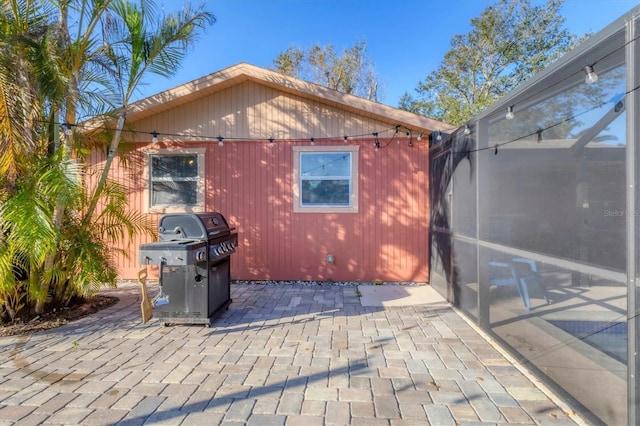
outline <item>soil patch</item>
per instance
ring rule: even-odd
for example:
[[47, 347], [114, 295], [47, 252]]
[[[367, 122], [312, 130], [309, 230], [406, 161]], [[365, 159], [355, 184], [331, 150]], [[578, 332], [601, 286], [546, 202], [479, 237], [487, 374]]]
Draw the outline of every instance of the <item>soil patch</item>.
[[86, 299], [83, 302], [71, 307], [44, 314], [25, 321], [18, 321], [8, 324], [0, 324], [0, 337], [29, 334], [38, 331], [55, 328], [81, 318], [92, 314], [116, 304], [119, 300], [116, 296], [97, 295]]

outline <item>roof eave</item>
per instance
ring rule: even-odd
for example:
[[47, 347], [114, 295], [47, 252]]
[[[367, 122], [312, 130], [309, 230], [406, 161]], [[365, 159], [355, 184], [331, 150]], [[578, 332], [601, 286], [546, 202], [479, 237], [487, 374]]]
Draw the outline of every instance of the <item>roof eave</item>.
[[299, 96], [319, 101], [343, 109], [413, 130], [426, 132], [441, 131], [446, 132], [451, 130], [454, 126], [426, 117], [330, 89], [323, 86], [307, 82], [245, 63], [241, 63], [230, 67], [138, 101], [130, 105], [127, 114], [128, 121], [136, 121], [157, 113], [192, 101], [249, 80]]

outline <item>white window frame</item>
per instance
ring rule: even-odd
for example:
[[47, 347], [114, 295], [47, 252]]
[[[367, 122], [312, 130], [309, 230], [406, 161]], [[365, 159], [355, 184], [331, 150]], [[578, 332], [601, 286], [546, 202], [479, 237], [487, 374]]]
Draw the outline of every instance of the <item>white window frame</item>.
[[[359, 176], [358, 163], [359, 145], [350, 145], [348, 146], [293, 146], [294, 171], [293, 188], [293, 211], [297, 213], [358, 213], [358, 186]], [[321, 152], [330, 153], [342, 153], [346, 152], [351, 153], [350, 158], [351, 158], [350, 195], [350, 206], [333, 206], [329, 205], [323, 206], [303, 206], [301, 196], [301, 153], [319, 153]]]
[[[201, 212], [205, 211], [205, 158], [206, 148], [185, 148], [183, 149], [149, 149], [145, 151], [143, 180], [144, 184], [144, 211], [147, 213], [170, 213], [193, 212]], [[176, 206], [152, 206], [152, 195], [151, 191], [152, 181], [151, 170], [152, 164], [151, 160], [153, 155], [164, 155], [168, 156], [183, 155], [197, 155], [198, 167], [197, 177], [195, 179], [197, 182], [197, 201], [196, 205], [186, 206], [174, 205]]]

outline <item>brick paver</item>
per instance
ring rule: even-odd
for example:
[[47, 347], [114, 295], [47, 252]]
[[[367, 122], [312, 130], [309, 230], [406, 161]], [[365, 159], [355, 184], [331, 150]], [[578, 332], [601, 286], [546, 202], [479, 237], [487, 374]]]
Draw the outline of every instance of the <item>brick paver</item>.
[[508, 424], [512, 423], [575, 424], [578, 418], [572, 418], [451, 309], [426, 305], [385, 308], [362, 306], [354, 285], [233, 284], [231, 308], [218, 315], [211, 327], [191, 326], [166, 327], [156, 320], [141, 324], [139, 289], [135, 283], [122, 283], [119, 289], [106, 291], [121, 298], [118, 304], [97, 314], [58, 328], [26, 336], [0, 338], [0, 424], [127, 424], [207, 425], [220, 424], [267, 425], [410, 425], [470, 423], [481, 422]]

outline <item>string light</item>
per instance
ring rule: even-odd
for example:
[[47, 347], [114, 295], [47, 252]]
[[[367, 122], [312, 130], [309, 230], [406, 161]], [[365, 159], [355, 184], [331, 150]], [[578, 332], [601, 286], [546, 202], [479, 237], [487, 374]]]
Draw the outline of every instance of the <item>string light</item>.
[[598, 76], [595, 72], [593, 68], [594, 67], [589, 65], [585, 67], [585, 83], [588, 84], [592, 84], [598, 81]]
[[443, 132], [439, 131], [437, 133], [436, 139], [437, 141], [441, 141], [442, 139], [442, 133]]
[[508, 120], [514, 119], [513, 106], [509, 106], [508, 105], [507, 110], [505, 117]]
[[[592, 67], [597, 63], [613, 55], [639, 40], [640, 40], [640, 35], [627, 41], [618, 47], [610, 51], [606, 54], [590, 65], [584, 67], [584, 68], [555, 81], [546, 88], [546, 90], [550, 90], [555, 87], [560, 86], [570, 79], [574, 78], [578, 73], [585, 73], [585, 83], [592, 84], [596, 82], [599, 78]], [[533, 92], [528, 96], [520, 100], [520, 102], [524, 102], [537, 95], [537, 92]], [[636, 88], [631, 90], [634, 91], [639, 88]], [[630, 90], [627, 94], [631, 94]], [[512, 110], [513, 106], [509, 108]]]
[[469, 124], [465, 124], [464, 132], [462, 132], [466, 135], [469, 135], [471, 132]]
[[[565, 122], [576, 119], [577, 117], [603, 106], [611, 101], [605, 101], [586, 110], [564, 119], [543, 129], [536, 129], [536, 131], [520, 136], [499, 145], [504, 145], [528, 138], [532, 136], [539, 136], [539, 141], [541, 138], [541, 132], [560, 125]], [[215, 137], [206, 135], [197, 135], [174, 133], [162, 133], [162, 135], [170, 137], [195, 138], [202, 139], [218, 139], [219, 146], [223, 146], [224, 137], [220, 136]], [[347, 143], [349, 139], [365, 137], [372, 135], [376, 138], [375, 146], [376, 150], [388, 146], [392, 139], [383, 147], [382, 147], [378, 138], [379, 132], [371, 134], [346, 135], [342, 136], [343, 140]], [[640, 85], [623, 93], [615, 97], [616, 104], [615, 107], [617, 113], [621, 109], [623, 104], [619, 99], [640, 89]], [[94, 126], [86, 126], [82, 124], [71, 124], [66, 122], [64, 123], [56, 123], [63, 127], [65, 134], [72, 134], [71, 130], [72, 126], [79, 127], [87, 127], [93, 130]], [[143, 133], [154, 135], [161, 135], [157, 131], [149, 132], [126, 129], [122, 129], [122, 131], [134, 134]], [[489, 146], [472, 150], [469, 152], [477, 152], [494, 148], [494, 154], [497, 155], [498, 151], [498, 144], [493, 146]], [[262, 138], [251, 138], [243, 137], [241, 138], [225, 138], [228, 140], [234, 140], [245, 142], [256, 140], [265, 140]], [[103, 130], [108, 131], [117, 129], [107, 126], [100, 126]], [[506, 108], [508, 114], [510, 111], [513, 118], [513, 105]], [[442, 136], [441, 131], [436, 131], [437, 140], [441, 140]], [[419, 132], [417, 136], [417, 141], [421, 141], [423, 133]], [[383, 130], [380, 132], [389, 132], [399, 126], [395, 126], [390, 129]], [[300, 139], [294, 138], [281, 140], [285, 141], [295, 141]], [[322, 139], [334, 140], [337, 138], [328, 136]], [[408, 146], [413, 146], [411, 135]], [[466, 135], [468, 123], [463, 130]], [[316, 139], [311, 138], [312, 145]], [[464, 151], [465, 156], [468, 151]], [[270, 141], [271, 138], [266, 140]]]
[[[204, 139], [218, 139], [219, 145], [223, 146], [223, 138], [220, 136], [216, 137], [204, 135], [177, 134], [162, 133], [162, 135], [170, 137], [182, 137]], [[585, 82], [588, 84], [594, 84], [599, 78], [593, 69], [594, 64], [586, 66], [580, 72], [585, 72]], [[600, 61], [614, 54], [640, 38], [640, 36], [625, 42], [625, 44], [608, 53], [597, 61]], [[562, 123], [556, 123], [544, 129], [539, 129], [532, 133], [525, 135], [504, 143], [502, 145], [520, 140], [537, 134], [541, 136], [540, 130], [544, 130], [558, 125]], [[66, 122], [61, 124], [64, 130], [64, 135], [72, 135], [71, 126], [82, 127], [84, 124], [71, 124]], [[576, 72], [552, 83], [549, 87], [553, 87], [560, 84], [576, 75]], [[371, 134], [359, 134], [361, 135], [342, 136], [346, 145], [350, 138], [358, 138], [367, 136]], [[228, 140], [236, 140], [245, 142], [253, 140], [265, 140], [262, 138], [245, 138], [225, 138]], [[513, 119], [514, 115], [513, 111], [514, 105], [507, 107], [506, 119]], [[608, 102], [604, 102], [598, 106], [563, 120], [562, 122], [570, 120], [589, 111], [602, 106]], [[124, 132], [135, 133], [150, 133], [148, 132], [125, 129], [118, 129]], [[476, 152], [493, 148], [491, 146], [473, 150], [471, 151]], [[422, 139], [423, 133], [419, 132], [416, 139], [419, 143]], [[101, 128], [107, 131], [116, 129], [105, 126]], [[629, 94], [640, 88], [638, 87], [625, 92]], [[386, 132], [396, 128], [396, 130], [401, 126], [395, 126], [391, 129], [387, 129], [382, 132]], [[413, 146], [410, 133], [408, 132], [410, 138], [409, 142], [409, 146]], [[464, 134], [469, 134], [467, 131], [468, 125], [465, 125]], [[380, 143], [378, 139], [376, 143], [376, 148], [380, 148]], [[333, 140], [337, 138], [334, 137], [327, 137], [323, 139]], [[441, 131], [438, 131], [438, 140], [441, 140]], [[285, 141], [289, 140], [294, 141], [298, 138], [292, 138], [290, 139], [282, 139]], [[496, 155], [498, 150], [498, 145], [494, 145]], [[154, 131], [151, 135], [160, 135], [158, 132]], [[532, 95], [520, 101], [527, 101]], [[314, 138], [311, 138], [311, 144], [314, 145]], [[93, 130], [94, 126], [88, 126]]]
[[[527, 134], [505, 142], [499, 145], [504, 145], [528, 138], [534, 135], [538, 136], [538, 141], [541, 141], [541, 133], [545, 130], [555, 127], [563, 123], [574, 119], [595, 109], [600, 108], [611, 101], [605, 101], [586, 110], [564, 119], [543, 129], [537, 129], [532, 133]], [[219, 146], [224, 146], [223, 139], [245, 142], [256, 140], [265, 140], [262, 138], [224, 138], [220, 135], [216, 137], [205, 135], [161, 133], [166, 136], [206, 139], [217, 139]], [[382, 146], [378, 137], [379, 132], [369, 134], [347, 135], [341, 136], [346, 144], [350, 138], [359, 138], [372, 135], [376, 138], [375, 143], [376, 151], [382, 148], [386, 148], [393, 139], [393, 136], [385, 146]], [[72, 126], [81, 127], [88, 127], [94, 130], [93, 126], [86, 126], [82, 124], [71, 124], [66, 122], [64, 123], [58, 123], [64, 130], [64, 134], [72, 134], [71, 130]], [[619, 99], [640, 89], [639, 86], [615, 97], [616, 104], [615, 107], [617, 112], [623, 104]], [[161, 134], [156, 131], [150, 132], [140, 131], [128, 129], [122, 129], [122, 131], [134, 134], [151, 134], [154, 139]], [[498, 152], [498, 144], [492, 146], [465, 151], [465, 155], [471, 152], [477, 152], [493, 148], [496, 156]], [[410, 138], [408, 146], [413, 147], [411, 132], [410, 128], [408, 132]], [[442, 131], [436, 131], [437, 140], [442, 140]], [[115, 130], [117, 129], [106, 126], [101, 126], [106, 131]], [[423, 133], [419, 132], [417, 136], [417, 141], [421, 141]], [[335, 140], [335, 137], [328, 136], [322, 139]], [[387, 132], [394, 129], [399, 126], [394, 126], [393, 128], [384, 130], [381, 132]], [[291, 139], [283, 139], [283, 141], [294, 141], [299, 139], [293, 138]], [[464, 133], [467, 133], [468, 124], [465, 124]], [[506, 109], [512, 112], [514, 106], [511, 106]], [[271, 144], [273, 138], [269, 138], [267, 141]], [[312, 145], [316, 138], [311, 138]]]
[[[273, 137], [268, 138], [228, 137], [194, 134], [159, 132], [155, 130], [151, 132], [124, 128], [120, 130], [125, 133], [150, 135], [154, 144], [160, 136], [190, 139], [200, 139], [217, 140], [220, 147], [224, 146], [224, 142], [235, 141], [239, 142], [262, 141], [270, 143], [272, 138], [275, 141]], [[333, 141], [342, 138], [345, 144], [349, 143], [352, 139], [355, 141], [360, 138], [371, 137], [372, 133], [363, 133], [361, 134], [344, 135], [339, 137], [331, 136], [327, 136], [319, 139]], [[96, 131], [95, 127], [89, 124], [81, 124], [57, 123], [67, 134], [73, 126], [77, 127], [86, 128], [92, 131]], [[399, 125], [391, 128], [381, 130], [375, 133], [376, 136], [393, 130], [397, 127], [403, 127]], [[102, 125], [99, 128], [105, 131], [114, 131], [119, 129]], [[387, 143], [383, 144], [380, 148], [386, 148], [395, 137], [394, 134]], [[280, 140], [294, 142], [299, 140], [299, 138], [286, 138]], [[319, 138], [310, 138], [313, 144]], [[407, 134], [411, 134], [412, 130], [407, 128]], [[382, 143], [378, 139], [379, 146]]]
[[539, 128], [536, 133], [537, 133], [537, 142], [540, 143], [542, 142], [542, 137], [543, 129], [541, 128]]
[[[236, 140], [242, 142], [265, 140], [264, 138], [224, 138], [221, 136], [196, 135], [175, 133], [159, 133], [154, 130], [153, 132], [132, 130], [133, 129], [122, 129], [122, 131], [134, 134], [148, 134], [160, 136], [206, 139], [217, 139], [219, 146], [223, 146], [223, 139]], [[605, 101], [588, 109], [561, 120], [542, 129], [539, 128], [532, 132], [502, 143], [499, 145], [504, 145], [535, 136], [541, 135], [544, 131], [576, 118], [589, 112], [602, 107], [612, 101]], [[375, 138], [375, 143], [376, 151], [389, 145], [394, 138], [395, 134], [390, 138], [389, 142], [382, 146], [378, 137], [379, 132], [353, 135], [346, 135], [342, 136], [345, 143], [350, 139], [366, 137], [373, 135]], [[617, 112], [623, 107], [623, 103], [619, 99], [637, 91], [640, 87], [639, 86], [621, 94], [614, 99], [616, 111]], [[64, 129], [65, 134], [70, 133], [72, 126], [79, 127], [86, 127], [94, 131], [94, 126], [79, 124], [73, 124], [66, 123], [57, 123]], [[497, 155], [498, 151], [498, 144], [492, 146], [488, 146], [471, 150], [466, 150], [462, 153], [466, 155], [470, 152], [478, 152], [494, 148], [494, 154]], [[100, 126], [104, 131], [112, 131], [117, 129], [107, 126]], [[421, 141], [423, 133], [418, 133], [416, 140]], [[337, 138], [332, 136], [328, 136], [322, 139], [334, 140]], [[395, 127], [379, 131], [382, 132], [388, 132], [395, 129]], [[439, 141], [442, 138], [441, 131], [436, 132]], [[281, 140], [285, 141], [295, 141], [300, 139], [294, 138]], [[413, 146], [410, 130], [410, 138], [408, 146]], [[266, 140], [270, 143], [273, 137]], [[466, 127], [469, 125], [465, 125], [464, 131], [466, 134]], [[316, 138], [311, 138], [312, 144]], [[512, 107], [508, 107], [507, 110], [512, 110]]]
[[[229, 137], [215, 136], [199, 134], [186, 133], [168, 133], [164, 132], [160, 133], [155, 130], [153, 132], [136, 130], [124, 128], [120, 129], [104, 125], [97, 128], [90, 124], [76, 124], [72, 125], [67, 123], [64, 128], [70, 129], [71, 126], [81, 127], [85, 127], [91, 131], [102, 129], [105, 131], [112, 131], [117, 130], [123, 132], [134, 134], [148, 134], [152, 136], [153, 142], [156, 142], [154, 137], [161, 136], [171, 138], [175, 137], [179, 138], [194, 139], [209, 139], [217, 140], [220, 147], [224, 146], [224, 142], [233, 141], [243, 142], [256, 141], [270, 141], [271, 138]], [[374, 133], [377, 135], [395, 130], [398, 134], [403, 129], [407, 136], [411, 137], [413, 130], [403, 125], [396, 125], [391, 128], [388, 128]], [[349, 143], [351, 139], [363, 138], [372, 135], [372, 133], [364, 133], [362, 134], [351, 134], [353, 135], [344, 134], [342, 137], [345, 144]], [[280, 138], [281, 140], [295, 142], [301, 139], [294, 137], [292, 138]], [[321, 139], [334, 141], [338, 138], [334, 136], [328, 136], [320, 138]], [[391, 143], [392, 137], [384, 146], [380, 146], [380, 141], [378, 138], [378, 147], [385, 148]], [[315, 137], [310, 138], [311, 145], [315, 145]], [[423, 133], [419, 133], [418, 138], [419, 142]], [[450, 130], [454, 130], [453, 126]]]
[[[627, 41], [623, 44], [610, 51], [589, 66], [585, 66], [583, 70], [582, 68], [572, 74], [568, 74], [563, 78], [556, 80], [544, 89], [549, 91], [555, 87], [563, 85], [566, 81], [575, 78], [575, 76], [581, 73], [585, 73], [585, 82], [588, 84], [592, 84], [599, 78], [593, 69], [595, 63], [599, 62], [613, 55], [639, 40], [640, 40], [640, 35]], [[539, 93], [533, 91], [531, 94], [521, 99], [520, 102], [525, 102], [534, 97]], [[589, 77], [589, 72], [592, 72], [591, 80], [595, 77], [596, 80], [592, 81], [587, 81], [587, 77]], [[638, 88], [632, 90], [634, 91]], [[632, 92], [627, 92], [628, 94]]]
[[[614, 110], [618, 113], [624, 106], [622, 99], [626, 96], [640, 90], [640, 85], [625, 92], [615, 96], [610, 100], [602, 102], [587, 109], [553, 123], [543, 128], [538, 128], [534, 131], [504, 142], [500, 144], [491, 145], [471, 150], [469, 152], [477, 152], [494, 149], [494, 154], [497, 155], [499, 146], [510, 144], [536, 136], [540, 135], [539, 141], [541, 141], [543, 132], [561, 125], [567, 122], [578, 119], [579, 117], [601, 108], [609, 103], [615, 103]], [[468, 150], [464, 151], [451, 151], [454, 153], [458, 153], [467, 154]]]
[[272, 148], [274, 147], [274, 140], [273, 138], [269, 138], [269, 147]]

